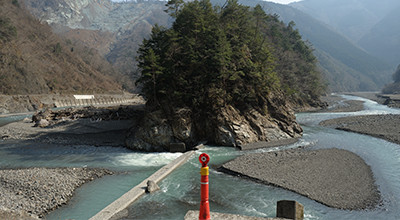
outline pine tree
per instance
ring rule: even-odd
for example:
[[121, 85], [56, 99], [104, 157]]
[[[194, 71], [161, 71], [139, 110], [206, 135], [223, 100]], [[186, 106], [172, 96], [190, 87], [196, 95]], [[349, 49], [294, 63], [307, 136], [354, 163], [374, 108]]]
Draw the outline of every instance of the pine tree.
[[230, 105], [242, 110], [253, 108], [263, 109], [267, 102], [266, 98], [270, 92], [283, 89], [289, 94], [298, 94], [298, 97], [314, 97], [319, 94], [320, 86], [319, 74], [315, 67], [315, 58], [312, 54], [312, 50], [302, 41], [299, 32], [293, 29], [295, 23], [290, 23], [287, 27], [274, 16], [267, 15], [259, 4], [253, 9], [239, 4], [236, 0], [230, 0], [222, 7], [213, 7], [209, 0], [198, 0], [184, 3], [178, 0], [172, 0], [167, 3], [169, 13], [176, 18], [171, 28], [167, 29], [155, 25], [149, 39], [145, 39], [138, 52], [139, 66], [142, 70], [142, 74], [138, 82], [143, 85], [143, 92], [150, 103], [155, 103], [160, 106], [187, 107], [195, 112], [214, 111], [221, 107]]

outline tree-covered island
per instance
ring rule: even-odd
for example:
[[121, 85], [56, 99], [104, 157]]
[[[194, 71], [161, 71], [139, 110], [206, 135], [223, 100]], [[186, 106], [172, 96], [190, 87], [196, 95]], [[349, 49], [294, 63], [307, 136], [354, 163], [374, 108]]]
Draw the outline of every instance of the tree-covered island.
[[253, 8], [238, 4], [237, 0], [228, 0], [223, 6], [214, 6], [207, 0], [184, 2], [180, 0], [170, 0], [167, 4], [167, 11], [175, 20], [171, 28], [155, 26], [149, 38], [144, 40], [138, 52], [139, 66], [142, 72], [138, 82], [142, 87], [143, 94], [147, 100], [145, 116], [135, 129], [133, 129], [127, 140], [127, 145], [134, 149], [150, 151], [168, 151], [171, 144], [179, 143], [189, 149], [199, 143], [205, 143], [228, 146], [236, 146], [259, 141], [271, 141], [299, 137], [302, 131], [294, 116], [293, 107], [315, 107], [321, 104], [319, 97], [324, 89], [319, 72], [316, 67], [316, 60], [309, 45], [302, 40], [298, 31], [294, 29], [294, 21], [286, 25], [275, 15], [267, 15], [259, 4]]

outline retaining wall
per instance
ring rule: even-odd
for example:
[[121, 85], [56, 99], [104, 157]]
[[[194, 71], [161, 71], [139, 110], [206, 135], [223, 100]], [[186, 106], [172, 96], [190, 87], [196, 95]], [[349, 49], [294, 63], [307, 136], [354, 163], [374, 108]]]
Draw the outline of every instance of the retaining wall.
[[66, 99], [58, 100], [54, 102], [55, 107], [63, 107], [82, 106], [93, 106], [112, 105], [119, 104], [136, 103], [138, 99], [130, 98], [96, 98], [94, 99]]

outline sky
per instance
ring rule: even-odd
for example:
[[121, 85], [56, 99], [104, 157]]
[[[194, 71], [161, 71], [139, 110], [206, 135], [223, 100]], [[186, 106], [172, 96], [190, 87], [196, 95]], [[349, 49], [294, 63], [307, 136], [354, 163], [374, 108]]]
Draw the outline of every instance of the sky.
[[[300, 0], [266, 0], [266, 1], [278, 3], [283, 4], [288, 4], [292, 2], [302, 1]], [[111, 1], [118, 2], [125, 1], [123, 0], [113, 0]]]
[[283, 4], [288, 4], [294, 2], [301, 1], [299, 0], [266, 0], [266, 1], [278, 3]]

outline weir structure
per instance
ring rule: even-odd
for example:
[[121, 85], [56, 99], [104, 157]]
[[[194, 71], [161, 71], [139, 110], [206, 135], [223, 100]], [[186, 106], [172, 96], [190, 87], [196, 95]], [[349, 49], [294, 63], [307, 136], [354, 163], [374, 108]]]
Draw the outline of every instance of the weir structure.
[[109, 205], [92, 217], [91, 216], [90, 220], [105, 220], [114, 219], [113, 217], [125, 209], [136, 200], [144, 194], [146, 193], [147, 185], [147, 181], [153, 181], [156, 183], [158, 183], [173, 171], [177, 168], [185, 163], [196, 151], [188, 151], [179, 157], [168, 164], [164, 166], [149, 177], [136, 186]]
[[[202, 165], [200, 172], [201, 176], [201, 194], [200, 211], [188, 211], [183, 220], [208, 220], [212, 219], [225, 220], [285, 220], [289, 219], [298, 220], [303, 220], [304, 216], [304, 210], [303, 205], [295, 201], [287, 200], [278, 201], [277, 206], [277, 218], [268, 218], [222, 213], [210, 212], [209, 201], [209, 167], [207, 166], [210, 159], [207, 154], [204, 153], [199, 156], [199, 160]], [[139, 184], [126, 193], [92, 217], [88, 220], [111, 220], [123, 218], [123, 211], [130, 205], [143, 195], [146, 193], [147, 183], [151, 181], [158, 183], [177, 168], [182, 165], [191, 158], [195, 151], [188, 151], [168, 164], [164, 166], [149, 177], [144, 180]]]

